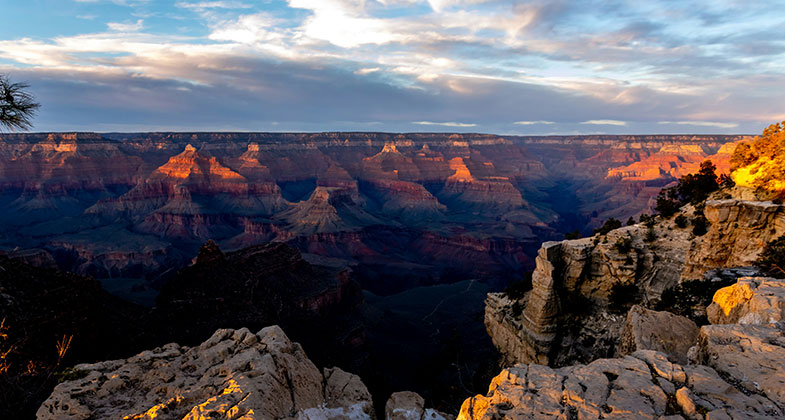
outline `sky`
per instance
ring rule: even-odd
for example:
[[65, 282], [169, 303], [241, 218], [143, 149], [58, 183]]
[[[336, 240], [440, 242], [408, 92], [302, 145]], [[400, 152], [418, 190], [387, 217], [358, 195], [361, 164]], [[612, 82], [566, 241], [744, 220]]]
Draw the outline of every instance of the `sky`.
[[509, 1], [489, 0], [170, 0], [0, 0], [0, 71], [15, 81], [25, 81], [42, 106], [35, 120], [35, 131], [312, 131], [467, 132], [532, 135], [549, 134], [577, 134], [760, 133], [768, 124], [785, 119], [785, 1], [712, 0]]

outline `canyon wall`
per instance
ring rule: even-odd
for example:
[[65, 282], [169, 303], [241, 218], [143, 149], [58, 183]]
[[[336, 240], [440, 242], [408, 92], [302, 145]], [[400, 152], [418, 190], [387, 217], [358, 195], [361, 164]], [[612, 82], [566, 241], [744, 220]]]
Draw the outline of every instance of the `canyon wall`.
[[[626, 218], [650, 210], [652, 198], [661, 186], [704, 158], [712, 156], [739, 136], [573, 136], [525, 137], [472, 134], [302, 133], [55, 133], [51, 134], [0, 134], [0, 218], [4, 228], [0, 246], [9, 249], [43, 249], [51, 253], [62, 268], [101, 278], [146, 278], [151, 282], [171, 269], [184, 266], [205, 239], [215, 239], [226, 250], [272, 241], [290, 242], [306, 253], [340, 260], [345, 265], [362, 266], [363, 284], [371, 285], [391, 256], [408, 263], [407, 276], [414, 284], [452, 279], [451, 259], [488, 262], [461, 268], [468, 277], [505, 279], [522, 270], [532, 269], [537, 247], [543, 239], [556, 239], [567, 229], [585, 230], [608, 217]], [[637, 165], [655, 176], [627, 176], [627, 165]], [[394, 285], [380, 283], [375, 291], [385, 294], [395, 290]], [[659, 171], [666, 162], [673, 171]]]
[[[616, 355], [624, 316], [611, 302], [613, 293], [621, 293], [626, 285], [632, 287], [624, 299], [652, 306], [659, 301], [664, 291], [685, 281], [702, 279], [708, 270], [717, 268], [747, 266], [753, 263], [766, 243], [784, 234], [785, 206], [778, 204], [730, 199], [706, 201], [703, 211], [711, 226], [704, 236], [693, 235], [691, 225], [680, 229], [673, 220], [659, 218], [650, 228], [640, 223], [588, 238], [558, 242], [545, 242], [539, 252], [532, 280], [532, 290], [520, 299], [513, 299], [502, 293], [489, 294], [486, 303], [485, 324], [490, 336], [503, 355], [506, 364], [527, 363], [561, 366], [578, 361], [587, 363], [599, 357], [612, 357]], [[688, 220], [694, 218], [695, 207], [686, 206], [682, 213]]]

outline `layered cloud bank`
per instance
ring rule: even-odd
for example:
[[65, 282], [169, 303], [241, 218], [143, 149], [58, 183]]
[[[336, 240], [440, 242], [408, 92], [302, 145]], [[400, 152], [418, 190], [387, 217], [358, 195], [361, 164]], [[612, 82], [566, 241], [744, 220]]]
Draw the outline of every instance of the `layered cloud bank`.
[[785, 84], [785, 36], [769, 6], [726, 1], [684, 4], [605, 2], [458, 0], [399, 0], [180, 1], [167, 5], [145, 0], [82, 0], [57, 2], [42, 10], [39, 6], [11, 5], [5, 13], [14, 22], [0, 30], [0, 72], [29, 81], [43, 106], [37, 130], [253, 130], [476, 131], [506, 133], [758, 132], [765, 121], [785, 119], [778, 109], [783, 98], [778, 89]]

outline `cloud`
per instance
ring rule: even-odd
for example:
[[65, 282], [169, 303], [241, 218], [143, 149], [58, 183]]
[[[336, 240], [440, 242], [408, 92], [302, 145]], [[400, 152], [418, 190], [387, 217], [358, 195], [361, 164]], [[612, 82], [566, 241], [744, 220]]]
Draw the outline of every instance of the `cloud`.
[[366, 75], [378, 72], [382, 70], [380, 67], [374, 67], [372, 68], [362, 68], [355, 71], [354, 74], [359, 75]]
[[518, 125], [522, 125], [526, 126], [531, 125], [551, 125], [555, 123], [552, 121], [548, 121], [540, 120], [538, 121], [517, 121], [512, 124]]
[[110, 30], [118, 32], [137, 32], [143, 29], [144, 25], [144, 22], [141, 18], [134, 23], [127, 23], [111, 22], [107, 23], [107, 26]]
[[622, 126], [626, 126], [627, 122], [623, 121], [606, 119], [602, 119], [600, 120], [590, 120], [581, 122], [580, 124], [589, 125], [603, 125]]
[[254, 6], [238, 1], [210, 1], [192, 2], [180, 1], [175, 3], [175, 7], [194, 10], [197, 11], [203, 11], [209, 9], [248, 9]]
[[[147, 21], [114, 22], [125, 18], [113, 14], [106, 32], [63, 36], [40, 36], [35, 27], [18, 34], [22, 38], [0, 40], [0, 71], [29, 74], [31, 80], [43, 81], [42, 76], [61, 78], [60, 83], [41, 83], [46, 89], [66, 89], [74, 100], [75, 85], [89, 87], [96, 110], [122, 100], [123, 88], [143, 108], [142, 92], [173, 125], [206, 124], [198, 109], [190, 110], [193, 120], [179, 113], [200, 94], [224, 97], [220, 92], [232, 92], [257, 114], [242, 113], [250, 124], [262, 124], [269, 115], [282, 124], [364, 127], [370, 121], [381, 122], [383, 130], [417, 128], [428, 122], [437, 127], [566, 132], [693, 129], [741, 131], [765, 121], [783, 120], [780, 91], [785, 84], [785, 36], [765, 5], [720, 2], [700, 5], [674, 2], [533, 1], [471, 0], [389, 0], [177, 1], [174, 12], [155, 1], [102, 0], [106, 3], [141, 5]], [[116, 126], [130, 122], [125, 115], [147, 115], [123, 110], [124, 115], [114, 117], [101, 113]], [[108, 21], [100, 7], [80, 5], [100, 22]], [[42, 121], [70, 123], [66, 118], [51, 113], [40, 116]], [[212, 114], [244, 124], [216, 107]], [[53, 107], [68, 116], [66, 106]], [[178, 104], [169, 111], [165, 104]]]
[[739, 123], [723, 122], [699, 121], [661, 121], [657, 124], [668, 125], [683, 125], [705, 127], [732, 128], [735, 128], [739, 126]]
[[452, 127], [461, 128], [476, 127], [478, 124], [471, 123], [449, 122], [441, 122], [421, 121], [417, 121], [412, 123], [417, 125], [432, 126], [439, 126]]

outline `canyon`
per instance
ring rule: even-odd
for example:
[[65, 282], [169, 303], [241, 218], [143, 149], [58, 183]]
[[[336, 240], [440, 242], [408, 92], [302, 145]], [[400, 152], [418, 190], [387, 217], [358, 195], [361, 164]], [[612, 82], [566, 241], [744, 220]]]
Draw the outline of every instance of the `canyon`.
[[478, 278], [501, 284], [519, 272], [533, 269], [537, 250], [542, 240], [557, 239], [569, 229], [586, 233], [609, 217], [626, 218], [650, 211], [658, 189], [707, 158], [716, 160], [719, 168], [729, 167], [728, 145], [742, 136], [572, 136], [530, 137], [469, 134], [301, 133], [46, 133], [42, 134], [0, 134], [0, 247], [10, 250], [41, 250], [50, 253], [61, 269], [102, 279], [137, 279], [118, 289], [129, 297], [188, 264], [204, 241], [213, 239], [224, 249], [232, 250], [271, 241], [286, 242], [300, 249], [308, 259], [325, 259], [353, 268], [362, 287], [380, 295], [394, 293], [416, 286]]
[[[517, 354], [528, 352], [535, 362], [558, 365], [613, 356], [621, 332], [607, 326], [623, 323], [623, 315], [604, 311], [576, 331], [558, 308], [583, 301], [563, 300], [560, 292], [547, 289], [566, 264], [573, 273], [570, 296], [583, 296], [593, 302], [607, 302], [615, 283], [640, 283], [643, 297], [652, 300], [677, 283], [677, 274], [688, 261], [701, 272], [700, 258], [684, 259], [693, 243], [677, 230], [662, 233], [664, 245], [652, 248], [642, 242], [646, 229], [638, 224], [609, 233], [599, 245], [592, 238], [560, 243], [543, 241], [561, 239], [568, 230], [588, 234], [610, 216], [624, 220], [651, 212], [658, 190], [710, 157], [720, 169], [731, 167], [729, 149], [741, 136], [582, 136], [550, 137], [383, 133], [255, 134], [255, 133], [179, 133], [2, 135], [2, 198], [4, 229], [0, 238], [9, 258], [98, 278], [105, 289], [137, 304], [123, 320], [146, 327], [126, 350], [152, 348], [173, 341], [192, 347], [218, 328], [255, 329], [279, 323], [321, 366], [337, 366], [361, 374], [373, 394], [372, 403], [379, 409], [390, 394], [405, 388], [421, 392], [432, 407], [455, 412], [455, 403], [483, 387], [496, 374], [497, 344], [505, 363], [528, 361]], [[492, 292], [486, 300], [484, 327], [482, 300], [486, 293], [497, 291], [535, 268], [532, 291], [520, 303]], [[614, 250], [615, 240], [629, 236], [636, 251], [624, 255]], [[732, 243], [714, 267], [745, 253]], [[504, 313], [516, 314], [523, 307], [523, 321]], [[550, 351], [557, 343], [569, 352]], [[413, 352], [423, 357], [413, 365]]]

